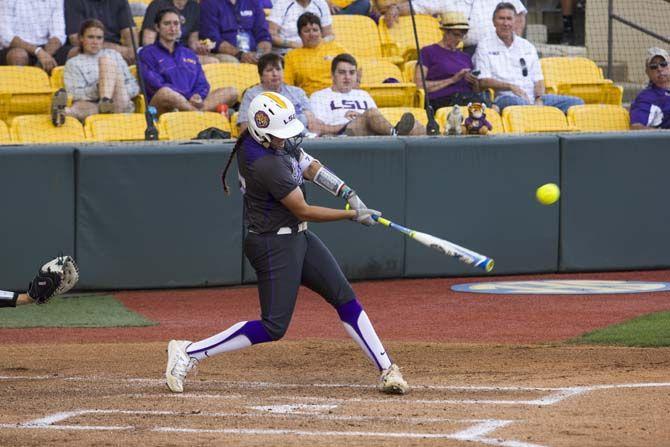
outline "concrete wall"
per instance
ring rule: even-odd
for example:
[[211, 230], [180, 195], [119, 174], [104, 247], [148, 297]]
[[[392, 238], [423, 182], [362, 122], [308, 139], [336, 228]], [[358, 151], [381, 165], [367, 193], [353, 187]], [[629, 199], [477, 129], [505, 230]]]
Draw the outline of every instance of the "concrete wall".
[[[438, 236], [496, 258], [496, 274], [510, 274], [670, 267], [670, 214], [666, 203], [669, 136], [661, 132], [598, 135], [462, 137], [328, 139], [306, 142], [305, 148], [334, 170], [359, 192], [366, 203], [400, 224]], [[219, 176], [233, 146], [229, 143], [120, 145], [5, 147], [0, 151], [0, 202], [4, 208], [0, 228], [3, 238], [3, 267], [0, 271], [0, 289], [24, 290], [39, 265], [62, 252], [74, 255], [81, 265], [81, 289], [119, 289], [231, 285], [254, 281], [254, 274], [242, 254], [243, 231], [241, 194], [235, 189], [229, 198], [223, 194]], [[485, 275], [383, 227], [365, 228], [349, 221], [309, 225], [328, 245], [350, 279], [438, 276]], [[533, 199], [536, 187], [547, 182], [561, 183], [561, 205], [541, 206]], [[308, 186], [308, 201], [340, 208], [345, 203], [312, 186]]]

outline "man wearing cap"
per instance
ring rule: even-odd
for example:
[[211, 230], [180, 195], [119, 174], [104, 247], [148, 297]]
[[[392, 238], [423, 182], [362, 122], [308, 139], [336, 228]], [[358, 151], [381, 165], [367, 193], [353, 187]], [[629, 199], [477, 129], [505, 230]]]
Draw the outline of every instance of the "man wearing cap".
[[630, 115], [631, 129], [638, 130], [670, 129], [670, 69], [668, 65], [670, 59], [667, 51], [660, 48], [649, 48], [645, 64], [646, 73], [649, 79], [649, 85], [637, 95], [630, 109]]
[[508, 2], [501, 2], [496, 8], [493, 15], [493, 21], [496, 33], [478, 44], [474, 59], [475, 68], [480, 71], [479, 78], [479, 84], [482, 89], [493, 88], [496, 93], [494, 103], [501, 111], [508, 106], [517, 105], [543, 105], [556, 107], [566, 113], [571, 106], [584, 104], [583, 100], [577, 97], [564, 95], [545, 94], [545, 86], [537, 50], [529, 41], [515, 34], [514, 25], [516, 11], [514, 6]]
[[[479, 83], [477, 78], [472, 72], [473, 64], [470, 56], [458, 48], [469, 28], [467, 18], [460, 12], [450, 12], [440, 15], [440, 27], [443, 31], [443, 37], [441, 41], [421, 49], [421, 59], [425, 77], [428, 99], [434, 110], [447, 106], [460, 105], [466, 105], [471, 102], [481, 102], [491, 106], [489, 99], [479, 92]], [[415, 73], [415, 83], [421, 86], [421, 74], [418, 64]]]

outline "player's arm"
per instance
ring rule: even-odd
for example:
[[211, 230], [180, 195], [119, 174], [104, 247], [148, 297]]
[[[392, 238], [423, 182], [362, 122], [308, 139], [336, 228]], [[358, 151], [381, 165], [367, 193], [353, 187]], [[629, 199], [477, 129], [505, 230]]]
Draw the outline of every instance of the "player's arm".
[[297, 187], [280, 201], [281, 203], [299, 219], [303, 221], [318, 222], [327, 222], [343, 220], [353, 220], [366, 226], [370, 226], [369, 221], [374, 222], [371, 216], [373, 214], [381, 216], [380, 212], [368, 209], [347, 209], [343, 210], [323, 207], [310, 205], [305, 200], [301, 188]]
[[[298, 161], [304, 178], [311, 181], [336, 197], [340, 197], [347, 201], [350, 208], [354, 210], [363, 210], [368, 208], [354, 190], [348, 186], [335, 174], [310, 155], [300, 148], [300, 157]], [[374, 225], [377, 223], [371, 218], [365, 221], [364, 225]]]

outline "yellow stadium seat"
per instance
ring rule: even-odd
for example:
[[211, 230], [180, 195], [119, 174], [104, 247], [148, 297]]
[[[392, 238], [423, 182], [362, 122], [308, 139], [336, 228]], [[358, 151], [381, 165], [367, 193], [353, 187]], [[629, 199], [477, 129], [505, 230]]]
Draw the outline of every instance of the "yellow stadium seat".
[[234, 112], [230, 118], [231, 134], [232, 138], [236, 138], [235, 139], [239, 137], [239, 129], [237, 125], [237, 120], [239, 113], [240, 112]]
[[383, 57], [382, 47], [377, 26], [373, 20], [369, 17], [361, 15], [353, 15], [337, 14], [332, 16], [333, 22], [333, 30], [335, 37], [335, 41], [350, 52], [360, 58], [383, 59], [396, 64], [402, 63], [402, 58], [395, 56]]
[[49, 112], [53, 90], [47, 73], [40, 68], [29, 66], [1, 66], [0, 71], [0, 119], [6, 119], [20, 115], [45, 113]]
[[[98, 114], [87, 117], [84, 124], [86, 136], [89, 140], [96, 141], [141, 141], [145, 139], [146, 122], [144, 114], [134, 113], [126, 114]], [[164, 138], [165, 133], [159, 124], [157, 125], [160, 139]]]
[[9, 131], [9, 130], [5, 122], [0, 120], [0, 144], [7, 144], [11, 142]]
[[[423, 91], [418, 89], [416, 85], [412, 82], [403, 82], [403, 77], [399, 68], [391, 62], [379, 60], [365, 59], [359, 65], [362, 72], [360, 88], [365, 90], [370, 93], [378, 107], [395, 107], [399, 106], [414, 107], [423, 107]], [[383, 81], [388, 79], [394, 79], [400, 82], [390, 83], [384, 83]]]
[[402, 69], [403, 77], [406, 83], [407, 82], [414, 82], [415, 73], [418, 60], [410, 60], [406, 62], [405, 62]]
[[611, 80], [604, 78], [601, 69], [590, 59], [583, 57], [549, 57], [540, 60], [547, 93], [576, 96], [581, 98], [588, 104], [609, 104], [622, 105], [623, 87], [615, 85]]
[[[384, 18], [380, 18], [378, 28], [384, 56], [400, 55], [404, 61], [417, 59], [417, 54], [411, 19], [408, 15], [399, 18], [398, 22], [390, 29], [386, 26]], [[420, 49], [424, 47], [442, 40], [443, 34], [439, 27], [439, 21], [432, 16], [419, 14], [415, 16]]]
[[379, 108], [379, 110], [384, 117], [393, 125], [397, 123], [405, 112], [409, 112], [413, 114], [416, 120], [425, 126], [427, 123], [427, 118], [425, 110], [421, 108], [411, 107], [386, 107], [382, 108]]
[[169, 140], [193, 140], [201, 131], [211, 127], [215, 127], [228, 132], [231, 132], [230, 124], [227, 117], [219, 113], [211, 112], [172, 112], [161, 115], [159, 121], [160, 128], [165, 130], [165, 138]]
[[630, 129], [630, 121], [629, 112], [621, 106], [615, 105], [589, 104], [570, 107], [567, 115], [568, 123], [573, 126], [577, 131], [592, 132], [626, 131]]
[[[491, 108], [487, 108], [485, 112], [486, 114], [486, 119], [492, 124], [492, 129], [490, 133], [497, 134], [505, 133], [502, 119], [499, 113]], [[446, 120], [453, 107], [442, 107], [435, 112], [435, 118], [440, 127], [440, 131], [444, 133], [447, 127]], [[467, 118], [468, 114], [467, 107], [460, 107], [464, 118]]]
[[241, 99], [246, 89], [260, 82], [257, 65], [244, 63], [237, 64], [209, 64], [203, 65], [203, 70], [212, 90], [231, 86], [237, 88], [238, 98]]
[[72, 117], [66, 117], [65, 122], [62, 126], [56, 127], [52, 124], [50, 115], [38, 114], [40, 115], [25, 115], [14, 117], [11, 123], [10, 133], [12, 141], [16, 143], [53, 143], [82, 142], [86, 140], [85, 133], [83, 127], [79, 121]]
[[506, 133], [526, 133], [549, 132], [568, 132], [575, 129], [568, 124], [566, 117], [560, 109], [549, 106], [540, 106], [530, 105], [528, 106], [509, 106], [504, 109], [502, 115], [503, 124]]

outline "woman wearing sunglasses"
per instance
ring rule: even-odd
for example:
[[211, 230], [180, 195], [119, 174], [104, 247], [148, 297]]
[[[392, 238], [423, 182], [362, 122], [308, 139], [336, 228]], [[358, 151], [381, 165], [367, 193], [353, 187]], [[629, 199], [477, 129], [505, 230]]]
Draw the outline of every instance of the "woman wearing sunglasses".
[[630, 113], [631, 129], [638, 130], [670, 129], [670, 69], [668, 65], [670, 58], [667, 51], [657, 47], [649, 49], [645, 64], [646, 73], [649, 79], [649, 85], [639, 93], [631, 106]]
[[[440, 20], [440, 27], [443, 31], [443, 38], [440, 42], [421, 48], [421, 59], [426, 82], [428, 100], [434, 110], [447, 106], [460, 105], [466, 105], [471, 102], [479, 102], [491, 105], [488, 97], [479, 91], [479, 83], [473, 68], [471, 57], [460, 49], [463, 39], [469, 28], [467, 18], [460, 12], [448, 12], [441, 15]], [[415, 73], [415, 82], [418, 86], [422, 86], [421, 75], [418, 64]]]

